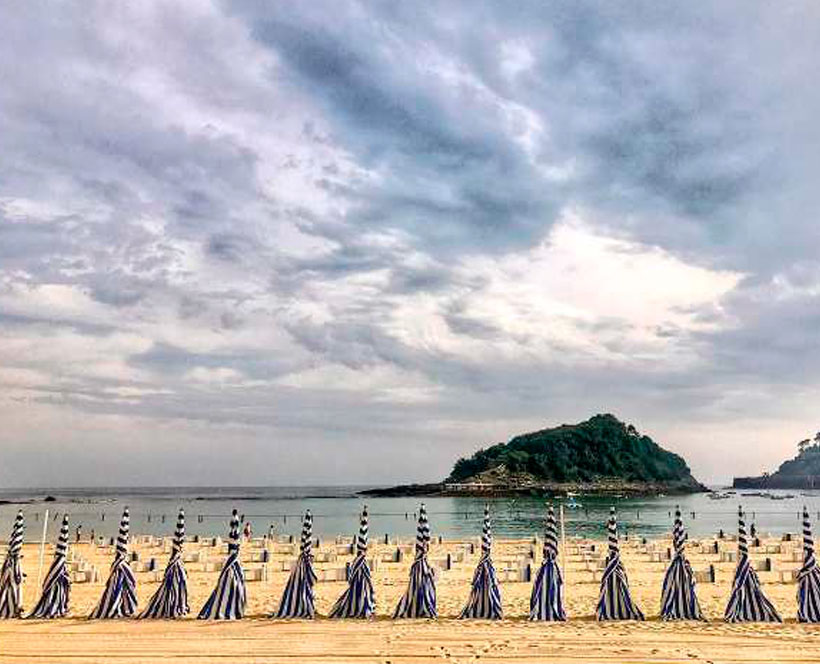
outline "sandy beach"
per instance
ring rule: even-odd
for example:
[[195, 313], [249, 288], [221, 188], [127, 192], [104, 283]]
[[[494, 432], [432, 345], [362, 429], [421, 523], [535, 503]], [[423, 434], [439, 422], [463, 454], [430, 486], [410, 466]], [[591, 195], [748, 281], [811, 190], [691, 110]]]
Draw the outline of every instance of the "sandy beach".
[[[634, 597], [647, 616], [647, 622], [598, 624], [593, 618], [605, 542], [575, 539], [568, 540], [565, 554], [566, 603], [570, 621], [564, 624], [533, 624], [526, 620], [531, 584], [527, 579], [540, 562], [541, 541], [535, 538], [495, 541], [494, 559], [499, 572], [505, 612], [503, 622], [463, 621], [455, 619], [468, 594], [471, 573], [478, 558], [478, 539], [434, 541], [430, 558], [438, 570], [438, 602], [440, 617], [437, 621], [393, 621], [389, 617], [405, 585], [412, 553], [412, 539], [372, 541], [370, 550], [379, 616], [373, 621], [273, 621], [266, 618], [276, 606], [297, 548], [285, 538], [274, 541], [261, 538], [243, 543], [242, 558], [248, 578], [248, 618], [232, 623], [207, 623], [191, 619], [176, 621], [89, 621], [85, 619], [100, 595], [113, 552], [111, 545], [71, 544], [73, 579], [70, 618], [53, 621], [0, 621], [0, 662], [27, 664], [34, 662], [152, 662], [162, 659], [184, 662], [412, 662], [436, 660], [458, 662], [739, 662], [820, 662], [820, 626], [797, 625], [794, 574], [800, 564], [800, 542], [768, 537], [750, 550], [767, 593], [787, 621], [781, 625], [726, 625], [721, 616], [729, 593], [736, 543], [732, 540], [697, 539], [688, 542], [688, 555], [699, 577], [699, 597], [709, 623], [667, 624], [658, 620], [661, 578], [667, 563], [669, 540], [622, 540], [622, 550]], [[322, 542], [316, 551], [317, 611], [324, 616], [344, 588], [344, 564], [352, 559], [349, 537]], [[225, 550], [224, 542], [209, 538], [185, 544], [192, 614], [196, 614], [214, 584]], [[138, 536], [131, 539], [141, 607], [153, 592], [168, 555], [170, 540]], [[24, 546], [24, 603], [29, 609], [36, 600], [38, 545], [29, 543]], [[709, 567], [714, 567], [715, 582], [710, 582]], [[53, 548], [46, 547], [46, 568]]]

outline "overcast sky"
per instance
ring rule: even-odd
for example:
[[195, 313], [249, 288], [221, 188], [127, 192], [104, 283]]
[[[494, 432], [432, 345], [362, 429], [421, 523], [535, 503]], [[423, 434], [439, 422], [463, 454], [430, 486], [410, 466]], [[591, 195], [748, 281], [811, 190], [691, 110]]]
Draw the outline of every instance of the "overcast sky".
[[455, 458], [518, 433], [611, 412], [687, 458], [697, 477], [709, 482], [773, 469], [820, 426], [820, 121], [820, 8], [813, 2], [616, 3], [471, 2], [89, 2], [0, 3], [0, 485], [337, 484], [436, 480], [447, 474]]

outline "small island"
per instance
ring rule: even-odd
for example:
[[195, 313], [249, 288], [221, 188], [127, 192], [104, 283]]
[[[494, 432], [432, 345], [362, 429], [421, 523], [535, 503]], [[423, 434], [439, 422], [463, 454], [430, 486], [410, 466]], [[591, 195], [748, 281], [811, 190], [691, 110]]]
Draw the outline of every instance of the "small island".
[[600, 414], [578, 424], [567, 424], [516, 436], [506, 443], [498, 443], [456, 462], [448, 478], [441, 483], [408, 485], [366, 490], [362, 494], [377, 496], [419, 496], [478, 495], [501, 496], [529, 495], [538, 496], [561, 495], [570, 492], [607, 495], [634, 495], [681, 494], [709, 491], [695, 479], [683, 458], [662, 448], [648, 436], [641, 434], [633, 425], [623, 423], [612, 414]]
[[820, 489], [820, 431], [811, 439], [804, 439], [797, 443], [798, 454], [793, 458], [782, 463], [775, 473], [768, 473], [755, 477], [736, 477], [733, 481], [733, 488], [742, 489]]

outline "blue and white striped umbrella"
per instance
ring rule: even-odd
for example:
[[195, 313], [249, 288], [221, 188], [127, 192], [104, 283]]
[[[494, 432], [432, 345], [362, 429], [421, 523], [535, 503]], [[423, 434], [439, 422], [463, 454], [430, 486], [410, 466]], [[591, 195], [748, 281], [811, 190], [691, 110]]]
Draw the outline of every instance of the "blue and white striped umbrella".
[[725, 621], [730, 622], [783, 622], [773, 604], [764, 595], [758, 576], [753, 568], [749, 557], [746, 536], [744, 516], [742, 511], [739, 507], [738, 520], [738, 559], [731, 594], [725, 612]]
[[247, 593], [245, 587], [245, 574], [242, 570], [242, 566], [239, 560], [239, 516], [234, 509], [231, 515], [231, 524], [228, 533], [228, 556], [223, 564], [215, 587], [197, 616], [198, 620], [238, 620], [245, 615], [245, 606], [247, 602]]
[[550, 505], [548, 509], [543, 550], [544, 560], [535, 580], [531, 596], [529, 619], [535, 621], [566, 621], [566, 616], [563, 599], [563, 580], [560, 568], [558, 564], [558, 545], [556, 519], [553, 507]]
[[803, 535], [804, 563], [798, 574], [798, 607], [797, 616], [798, 622], [809, 623], [815, 623], [820, 622], [820, 570], [815, 557], [811, 527], [807, 508], [803, 506]]
[[501, 619], [503, 615], [501, 596], [496, 573], [491, 557], [492, 538], [489, 505], [485, 505], [482, 538], [482, 549], [480, 558], [473, 576], [470, 595], [466, 605], [460, 614], [460, 618], [490, 619], [497, 620]]
[[61, 527], [56, 546], [54, 558], [45, 579], [41, 596], [35, 607], [29, 616], [31, 618], [56, 618], [65, 616], [69, 610], [70, 576], [66, 563], [69, 533], [69, 520], [66, 513], [63, 518]]
[[673, 538], [674, 556], [666, 572], [663, 580], [661, 602], [661, 618], [666, 621], [677, 620], [704, 620], [702, 612], [697, 598], [693, 571], [685, 555], [685, 534], [679, 506], [676, 507], [673, 531]]
[[375, 599], [371, 573], [366, 558], [368, 543], [368, 515], [367, 506], [364, 506], [361, 515], [359, 532], [357, 538], [356, 556], [350, 566], [348, 577], [348, 587], [333, 606], [329, 614], [330, 618], [370, 618], [375, 612]]
[[136, 582], [128, 560], [128, 542], [130, 525], [129, 512], [127, 506], [122, 515], [116, 544], [115, 557], [110, 569], [110, 573], [101, 599], [89, 617], [93, 619], [105, 619], [125, 617], [130, 617], [135, 613], [137, 604], [136, 591]]
[[311, 512], [307, 510], [304, 517], [300, 545], [300, 554], [285, 586], [275, 618], [306, 618], [311, 619], [315, 617], [315, 608], [314, 585], [317, 578], [313, 568], [312, 539], [312, 526], [313, 520]]
[[198, 615], [198, 619], [232, 620], [243, 618], [247, 600], [244, 574], [240, 561], [240, 521], [237, 510], [233, 509], [231, 518], [228, 545], [228, 555], [224, 563], [215, 588], [202, 608]]
[[18, 511], [12, 530], [6, 557], [0, 575], [0, 618], [4, 619], [21, 617], [22, 613], [21, 595], [22, 575], [20, 560], [23, 540], [24, 520], [22, 511]]
[[180, 508], [173, 539], [171, 554], [161, 582], [157, 590], [140, 616], [140, 618], [177, 618], [187, 615], [190, 611], [188, 603], [187, 586], [187, 576], [182, 557], [185, 534], [185, 523], [184, 510]]
[[427, 558], [430, 542], [430, 530], [425, 505], [421, 504], [419, 512], [415, 550], [415, 557], [410, 569], [408, 588], [400, 600], [394, 613], [394, 618], [437, 618], [435, 575], [434, 570], [430, 565]]
[[600, 594], [596, 613], [598, 621], [617, 620], [644, 620], [644, 616], [631, 597], [627, 576], [621, 560], [619, 550], [615, 510], [612, 506], [608, 523], [608, 540], [609, 550], [604, 573], [602, 578]]

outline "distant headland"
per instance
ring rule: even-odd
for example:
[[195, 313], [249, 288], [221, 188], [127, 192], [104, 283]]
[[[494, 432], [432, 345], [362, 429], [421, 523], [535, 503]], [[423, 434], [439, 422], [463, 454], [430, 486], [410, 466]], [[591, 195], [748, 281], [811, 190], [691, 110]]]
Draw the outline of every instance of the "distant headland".
[[610, 414], [600, 414], [578, 424], [567, 424], [516, 436], [506, 443], [499, 443], [478, 451], [469, 458], [461, 458], [455, 464], [448, 478], [439, 483], [406, 485], [366, 490], [362, 494], [376, 496], [427, 496], [472, 495], [504, 496], [517, 495], [562, 495], [568, 492], [608, 495], [633, 495], [682, 494], [709, 491], [695, 479], [683, 458], [662, 448], [648, 436], [640, 434], [634, 426], [625, 424]]
[[811, 439], [804, 439], [797, 444], [798, 454], [793, 458], [782, 463], [776, 472], [755, 477], [735, 477], [732, 486], [739, 489], [820, 489], [820, 431]]

